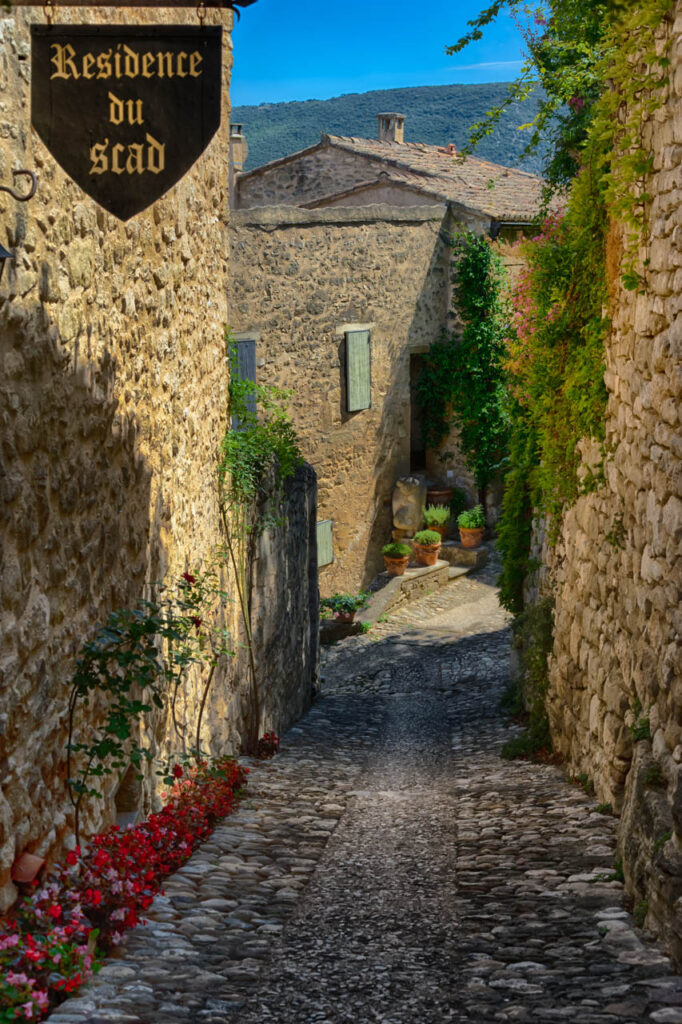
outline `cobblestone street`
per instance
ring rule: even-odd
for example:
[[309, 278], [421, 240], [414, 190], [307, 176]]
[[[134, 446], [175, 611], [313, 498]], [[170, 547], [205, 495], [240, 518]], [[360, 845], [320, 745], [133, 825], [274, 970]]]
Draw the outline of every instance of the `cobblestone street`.
[[614, 878], [614, 818], [600, 813], [581, 789], [568, 783], [561, 768], [500, 760], [499, 751], [510, 730], [499, 717], [498, 702], [508, 674], [509, 630], [495, 597], [495, 565], [400, 610], [362, 637], [350, 638], [325, 652], [323, 692], [307, 716], [284, 737], [281, 755], [253, 766], [247, 800], [167, 883], [142, 926], [83, 992], [50, 1016], [55, 1024], [218, 1022], [293, 1024], [432, 1024], [491, 1021], [682, 1024], [682, 980], [624, 910], [622, 885]]

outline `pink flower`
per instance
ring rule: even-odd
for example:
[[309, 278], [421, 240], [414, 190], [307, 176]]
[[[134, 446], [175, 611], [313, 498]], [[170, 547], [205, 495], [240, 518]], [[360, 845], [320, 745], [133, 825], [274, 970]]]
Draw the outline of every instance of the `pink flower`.
[[28, 984], [28, 976], [24, 973], [15, 973], [10, 970], [6, 977], [6, 981], [10, 984], [21, 986]]

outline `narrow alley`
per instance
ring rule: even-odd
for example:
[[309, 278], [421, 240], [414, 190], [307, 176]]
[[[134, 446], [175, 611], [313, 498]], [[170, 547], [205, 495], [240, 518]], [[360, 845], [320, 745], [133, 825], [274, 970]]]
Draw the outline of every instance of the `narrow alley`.
[[360, 638], [351, 638], [327, 650], [322, 693], [307, 716], [283, 738], [282, 752], [271, 761], [253, 764], [246, 801], [167, 883], [141, 927], [87, 988], [52, 1014], [53, 1024], [169, 1024], [177, 1022], [272, 1024], [433, 1024], [500, 1021], [679, 1024], [682, 1020], [682, 980], [623, 908], [623, 889], [614, 872], [614, 818], [596, 811], [594, 802], [557, 767], [501, 760], [499, 750], [510, 732], [497, 707], [508, 676], [509, 630], [494, 593], [495, 565], [401, 610]]

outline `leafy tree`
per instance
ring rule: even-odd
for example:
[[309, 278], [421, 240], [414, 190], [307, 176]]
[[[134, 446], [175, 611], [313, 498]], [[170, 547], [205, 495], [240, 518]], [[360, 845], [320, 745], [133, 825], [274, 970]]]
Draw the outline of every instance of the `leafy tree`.
[[594, 111], [594, 106], [604, 89], [603, 64], [612, 52], [613, 42], [608, 31], [626, 4], [622, 0], [544, 0], [531, 11], [526, 0], [497, 0], [469, 23], [470, 31], [445, 51], [450, 55], [460, 52], [471, 42], [481, 38], [485, 29], [506, 9], [519, 24], [527, 47], [526, 59], [519, 76], [510, 86], [502, 102], [491, 108], [484, 119], [473, 125], [468, 148], [473, 149], [498, 126], [502, 116], [512, 104], [525, 101], [532, 93], [538, 97], [538, 112], [526, 126], [531, 132], [525, 153], [536, 152], [539, 146], [549, 144], [549, 156], [543, 173], [552, 187], [567, 185], [578, 171], [581, 149], [585, 142]]

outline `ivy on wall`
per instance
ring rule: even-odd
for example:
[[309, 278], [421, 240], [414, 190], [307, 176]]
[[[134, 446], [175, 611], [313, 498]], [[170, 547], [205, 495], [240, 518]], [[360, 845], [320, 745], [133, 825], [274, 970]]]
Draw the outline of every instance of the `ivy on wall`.
[[[644, 125], [660, 102], [668, 64], [663, 26], [672, 6], [671, 0], [645, 0], [634, 10], [605, 3], [603, 32], [591, 58], [602, 89], [596, 100], [589, 94], [590, 119], [580, 153], [580, 169], [572, 181], [563, 215], [547, 217], [535, 237], [521, 245], [525, 266], [513, 296], [513, 330], [509, 336], [507, 369], [512, 396], [511, 456], [499, 532], [503, 561], [500, 598], [516, 616], [523, 609], [523, 582], [529, 570], [530, 509], [549, 518], [551, 538], [557, 535], [564, 510], [572, 505], [584, 489], [600, 482], [593, 476], [579, 482], [579, 441], [587, 436], [603, 443], [607, 393], [604, 383], [604, 343], [609, 329], [606, 254], [609, 225], [619, 223], [624, 251], [622, 284], [627, 288], [643, 287], [647, 262], [637, 263], [642, 242], [646, 242], [645, 224], [649, 197], [645, 183], [652, 166], [652, 156], [644, 148]], [[581, 0], [553, 0], [558, 25], [581, 9]], [[582, 96], [575, 94], [573, 106], [583, 111]]]
[[502, 364], [505, 353], [505, 324], [502, 298], [503, 272], [501, 261], [485, 238], [467, 230], [454, 241], [455, 297], [456, 309], [462, 323], [461, 334], [453, 333], [434, 343], [425, 357], [417, 386], [417, 399], [420, 405], [425, 441], [431, 448], [437, 448], [454, 425], [458, 430], [461, 452], [476, 481], [482, 501], [487, 487], [506, 460], [508, 440], [508, 418], [505, 408], [505, 384]]
[[[599, 485], [599, 473], [580, 478], [579, 441], [590, 437], [604, 443], [607, 392], [604, 382], [604, 344], [609, 328], [609, 287], [615, 283], [607, 280], [607, 243], [618, 245], [622, 285], [627, 289], [646, 290], [648, 209], [652, 198], [647, 187], [655, 158], [646, 145], [647, 124], [661, 103], [668, 72], [669, 22], [674, 0], [546, 0], [531, 11], [523, 0], [496, 0], [470, 23], [471, 31], [450, 49], [455, 52], [482, 34], [482, 30], [505, 8], [519, 20], [528, 15], [524, 28], [528, 59], [509, 96], [514, 99], [526, 96], [540, 83], [544, 90], [530, 143], [531, 150], [544, 130], [552, 135], [553, 150], [547, 168], [547, 209], [563, 185], [562, 214], [546, 216], [535, 237], [521, 245], [525, 266], [513, 295], [513, 321], [506, 365], [511, 395], [510, 457], [498, 534], [503, 563], [500, 600], [515, 616], [515, 640], [523, 658], [518, 690], [530, 712], [529, 728], [515, 754], [545, 746], [548, 735], [544, 700], [547, 658], [552, 648], [551, 593], [533, 607], [524, 609], [524, 582], [536, 567], [529, 557], [534, 514], [546, 516], [550, 541], [558, 535], [563, 514], [585, 489]], [[505, 108], [503, 104], [472, 130], [472, 143], [491, 130]], [[534, 620], [541, 621], [542, 643], [534, 636]]]

